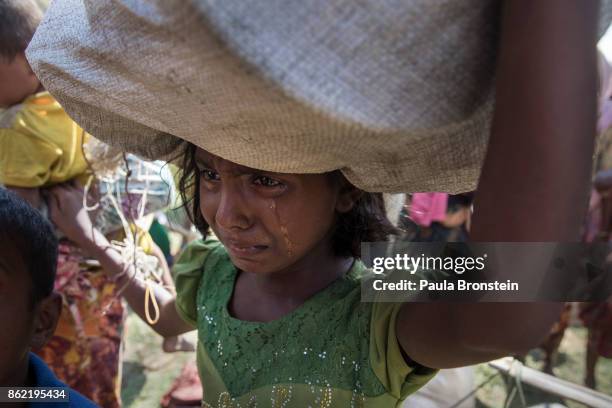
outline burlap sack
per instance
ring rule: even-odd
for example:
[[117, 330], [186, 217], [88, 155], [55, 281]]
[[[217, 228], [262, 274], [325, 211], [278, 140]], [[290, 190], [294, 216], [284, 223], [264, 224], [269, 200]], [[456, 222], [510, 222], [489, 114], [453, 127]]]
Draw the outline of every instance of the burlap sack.
[[[490, 0], [148, 0], [54, 0], [26, 53], [44, 86], [56, 97], [74, 119], [90, 133], [107, 142], [150, 158], [172, 157], [182, 138], [233, 162], [268, 171], [310, 173], [341, 169], [349, 180], [365, 190], [393, 192], [432, 191], [462, 192], [475, 189], [484, 154], [492, 116], [494, 69], [500, 1]], [[604, 1], [603, 22], [610, 23], [610, 1]]]

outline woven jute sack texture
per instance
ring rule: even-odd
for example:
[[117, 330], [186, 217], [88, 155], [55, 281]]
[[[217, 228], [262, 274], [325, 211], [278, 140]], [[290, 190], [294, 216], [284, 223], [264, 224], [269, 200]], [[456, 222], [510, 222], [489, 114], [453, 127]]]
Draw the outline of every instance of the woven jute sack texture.
[[[436, 191], [459, 192], [475, 189], [486, 148], [494, 103], [493, 90], [500, 1], [489, 0], [54, 0], [27, 51], [28, 60], [44, 85], [84, 129], [108, 143], [149, 158], [170, 158], [178, 153], [183, 141], [189, 141], [212, 153], [239, 164], [268, 171], [296, 173], [316, 173], [340, 169], [351, 182], [364, 190], [391, 192]], [[601, 34], [610, 22], [612, 0], [602, 1]]]

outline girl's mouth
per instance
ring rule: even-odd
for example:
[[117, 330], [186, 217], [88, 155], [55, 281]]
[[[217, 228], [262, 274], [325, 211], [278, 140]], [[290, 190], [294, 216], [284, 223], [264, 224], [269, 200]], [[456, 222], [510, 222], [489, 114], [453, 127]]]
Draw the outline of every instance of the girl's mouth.
[[235, 242], [229, 241], [225, 245], [229, 252], [235, 255], [240, 256], [251, 256], [256, 255], [268, 249], [268, 246], [264, 245], [252, 245], [244, 243]]

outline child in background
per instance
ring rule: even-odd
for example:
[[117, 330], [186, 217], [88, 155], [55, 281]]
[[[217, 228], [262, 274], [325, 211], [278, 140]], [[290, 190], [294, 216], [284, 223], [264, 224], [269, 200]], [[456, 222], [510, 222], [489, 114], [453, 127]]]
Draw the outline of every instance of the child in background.
[[[0, 114], [0, 183], [29, 201], [31, 205], [46, 213], [46, 203], [42, 195], [51, 186], [80, 177], [83, 184], [86, 179], [87, 164], [82, 151], [84, 132], [70, 118], [55, 99], [43, 89], [24, 56], [24, 52], [42, 17], [42, 13], [34, 0], [0, 0], [0, 106], [3, 110]], [[56, 289], [64, 299], [61, 315], [55, 333], [44, 346], [35, 350], [62, 380], [106, 408], [119, 406], [121, 332], [124, 312], [122, 303], [114, 300], [115, 284], [96, 269], [85, 266], [78, 246], [63, 238], [58, 247]]]
[[[67, 387], [64, 383], [60, 382], [46, 364], [29, 350], [33, 348], [40, 348], [52, 336], [61, 311], [61, 299], [53, 290], [57, 252], [57, 243], [52, 226], [36, 211], [23, 200], [7, 190], [0, 187], [0, 330], [4, 333], [0, 337], [0, 387]], [[66, 389], [70, 401], [65, 403], [51, 402], [47, 404], [37, 403], [37, 407], [64, 407], [87, 408], [97, 406], [72, 389]], [[28, 406], [15, 403], [10, 406]]]
[[24, 55], [24, 51], [42, 18], [42, 12], [33, 0], [1, 0], [0, 5], [0, 184], [11, 186], [12, 190], [28, 199], [31, 204], [40, 209], [43, 204], [39, 189], [61, 182], [67, 181], [84, 174], [87, 168], [86, 161], [81, 151], [84, 133], [70, 118], [55, 99], [45, 91], [30, 67]]
[[[89, 176], [87, 163], [83, 151], [83, 142], [90, 138], [66, 113], [59, 104], [42, 86], [32, 71], [24, 55], [24, 51], [42, 18], [42, 13], [34, 0], [0, 0], [0, 184], [15, 192], [43, 213], [47, 212], [46, 201], [43, 197], [48, 188], [63, 182], [77, 182], [84, 186]], [[117, 296], [116, 284], [96, 267], [87, 264], [78, 246], [63, 238], [60, 242], [55, 288], [63, 297], [63, 308], [55, 334], [42, 348], [35, 350], [53, 369], [62, 380], [105, 407], [120, 406], [120, 354], [125, 307]], [[139, 234], [139, 244], [150, 253], [159, 253], [158, 259], [163, 268], [166, 260], [147, 234]], [[181, 339], [168, 339], [166, 341], [175, 345], [172, 349], [180, 349]], [[166, 280], [171, 282], [166, 266]]]
[[406, 205], [401, 218], [401, 227], [406, 230], [405, 239], [421, 242], [460, 242], [468, 240], [469, 224], [473, 199], [473, 193], [468, 193], [453, 195], [442, 193], [413, 193], [410, 202]]
[[[223, 152], [209, 153], [212, 137], [194, 127], [180, 137], [191, 140], [184, 152], [182, 194], [191, 199], [194, 221], [203, 234], [213, 232], [218, 239], [193, 243], [175, 263], [177, 297], [158, 287], [153, 291], [160, 308], [160, 319], [152, 328], [166, 337], [198, 327], [199, 341], [197, 353], [205, 407], [268, 406], [340, 406], [394, 407], [434, 375], [436, 369], [468, 365], [524, 351], [539, 343], [563, 306], [549, 303], [360, 303], [360, 280], [367, 271], [359, 259], [360, 242], [384, 240], [391, 229], [384, 215], [381, 195], [356, 188], [337, 170], [324, 173], [280, 173], [238, 164], [227, 158], [244, 135], [234, 132]], [[554, 14], [550, 2], [513, 1], [504, 3], [498, 61], [495, 114], [478, 193], [478, 213], [473, 224], [472, 239], [487, 242], [573, 241], [577, 238], [582, 214], [575, 208], [585, 201], [593, 143], [583, 135], [594, 132], [595, 107], [557, 96], [561, 91], [586, 100], [595, 95], [594, 55], [597, 2], [555, 1]], [[144, 316], [143, 299], [148, 292], [139, 276], [132, 280], [129, 267], [93, 227], [82, 205], [82, 192], [72, 186], [58, 186], [51, 191], [51, 214], [56, 224], [68, 236], [101, 261], [106, 272], [129, 284], [124, 295], [139, 316]], [[198, 84], [180, 82], [184, 72], [171, 71], [169, 87], [155, 86], [153, 92], [198, 95], [191, 87]], [[184, 118], [164, 105], [166, 116], [153, 123], [158, 139], [169, 127], [202, 117]], [[511, 257], [504, 256], [493, 271], [501, 281], [517, 273]], [[120, 17], [131, 13], [143, 21], [143, 34], [152, 35], [144, 15], [151, 10], [129, 2]], [[511, 254], [537, 282], [547, 271]], [[131, 51], [148, 45], [137, 36], [121, 35], [121, 44]], [[109, 31], [126, 32], [119, 17], [101, 27], [105, 38], [114, 38]], [[94, 109], [89, 105], [79, 113], [95, 128]], [[137, 77], [138, 72], [128, 65], [113, 79]], [[57, 12], [47, 28], [65, 25], [63, 14]], [[134, 136], [113, 135], [117, 144], [142, 140]], [[240, 132], [243, 117], [237, 113], [231, 131]], [[285, 99], [278, 93], [274, 101], [280, 117]], [[75, 2], [55, 0], [56, 12]], [[220, 95], [208, 95], [200, 100], [197, 110], [205, 110], [207, 99]], [[167, 23], [177, 20], [153, 19], [156, 28]], [[178, 11], [189, 13], [198, 9], [192, 3]], [[203, 66], [190, 67], [207, 80]], [[144, 92], [141, 97], [148, 103], [159, 100]], [[145, 131], [143, 123], [131, 122], [135, 131]], [[112, 51], [104, 54], [105, 61], [116, 61]], [[550, 39], [568, 47], [548, 47]], [[122, 102], [133, 94], [112, 95]], [[232, 100], [231, 108], [240, 108], [241, 100]], [[188, 35], [180, 37], [184, 44], [194, 40]], [[273, 122], [277, 117], [265, 117], [261, 123]], [[281, 122], [287, 128], [301, 123]], [[552, 64], [561, 58], [568, 65]], [[107, 67], [104, 75], [117, 73]], [[294, 152], [308, 153], [294, 146]]]

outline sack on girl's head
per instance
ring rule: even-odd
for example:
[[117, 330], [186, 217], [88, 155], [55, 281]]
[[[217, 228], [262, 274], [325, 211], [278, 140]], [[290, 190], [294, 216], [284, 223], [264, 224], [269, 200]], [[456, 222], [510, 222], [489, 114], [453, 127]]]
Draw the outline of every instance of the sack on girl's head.
[[[475, 190], [487, 144], [494, 102], [494, 79], [500, 17], [498, 0], [449, 0], [421, 1], [363, 0], [261, 1], [157, 0], [138, 2], [123, 0], [54, 0], [26, 53], [34, 70], [44, 84], [86, 130], [103, 140], [149, 158], [172, 157], [184, 139], [226, 160], [257, 169], [289, 173], [319, 173], [340, 169], [352, 184], [366, 191], [393, 192], [442, 191], [453, 193]], [[606, 29], [612, 17], [612, 0], [602, 0], [600, 34]]]

